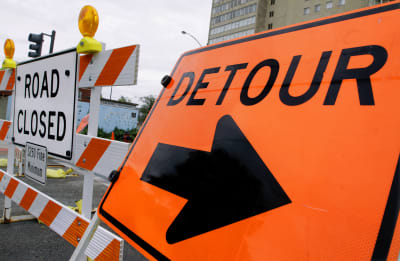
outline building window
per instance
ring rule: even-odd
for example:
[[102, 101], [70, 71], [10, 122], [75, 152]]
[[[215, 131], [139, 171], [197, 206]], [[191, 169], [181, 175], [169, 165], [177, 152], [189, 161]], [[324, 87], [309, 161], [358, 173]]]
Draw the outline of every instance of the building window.
[[273, 17], [274, 15], [274, 11], [270, 11], [269, 13], [269, 17]]
[[213, 44], [219, 42], [229, 40], [240, 37], [256, 33], [254, 29], [250, 29], [248, 30], [247, 30], [231, 34], [223, 36], [209, 40], [209, 44]]
[[254, 13], [257, 11], [257, 4], [253, 4], [230, 12], [217, 16], [211, 19], [211, 25], [213, 25], [227, 21], [234, 19], [234, 18]]
[[344, 0], [339, 0], [338, 6], [339, 5], [345, 5], [346, 1]]
[[231, 30], [247, 26], [254, 24], [256, 20], [256, 17], [254, 16], [252, 17], [251, 17], [244, 19], [231, 23], [224, 25], [216, 27], [210, 30], [210, 35], [220, 34], [220, 33]]
[[316, 5], [315, 6], [315, 12], [319, 12], [321, 10], [321, 6], [322, 5], [318, 4]]
[[131, 115], [132, 118], [136, 118], [136, 112], [132, 112]]
[[[225, 11], [236, 7], [237, 6], [245, 4], [253, 0], [234, 0], [218, 6], [215, 6], [212, 10], [212, 14], [214, 15]], [[219, 0], [219, 1], [217, 4], [220, 2], [222, 3], [222, 0]], [[215, 5], [215, 2], [214, 3]]]
[[328, 1], [326, 4], [326, 8], [329, 9], [333, 7], [333, 2], [332, 1]]
[[275, 0], [271, 0], [271, 5], [274, 5], [275, 4]]
[[273, 24], [271, 23], [269, 24], [268, 25], [268, 30], [272, 29], [273, 28]]
[[310, 14], [310, 8], [308, 7], [306, 8], [304, 8], [304, 15], [306, 15]]

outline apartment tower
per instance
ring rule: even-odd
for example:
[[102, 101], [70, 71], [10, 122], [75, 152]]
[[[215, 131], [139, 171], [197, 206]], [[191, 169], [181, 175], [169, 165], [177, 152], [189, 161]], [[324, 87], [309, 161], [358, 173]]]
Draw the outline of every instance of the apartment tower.
[[211, 14], [208, 44], [211, 44], [244, 36], [263, 31], [327, 16], [387, 2], [393, 0], [213, 0]]

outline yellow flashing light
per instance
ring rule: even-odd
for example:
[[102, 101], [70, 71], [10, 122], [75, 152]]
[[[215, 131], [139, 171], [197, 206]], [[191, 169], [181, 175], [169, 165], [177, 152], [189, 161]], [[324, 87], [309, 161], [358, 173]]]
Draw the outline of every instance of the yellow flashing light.
[[16, 68], [16, 63], [13, 59], [13, 58], [15, 51], [15, 47], [14, 43], [12, 39], [6, 39], [5, 43], [4, 44], [4, 52], [6, 59], [3, 61], [2, 68], [6, 69], [7, 68]]
[[95, 34], [97, 30], [99, 22], [99, 17], [96, 9], [89, 5], [87, 5], [82, 8], [80, 12], [78, 24], [79, 24], [79, 29], [81, 33], [84, 37], [94, 37]]
[[14, 43], [12, 39], [6, 39], [4, 46], [4, 51], [6, 58], [11, 59], [13, 58], [15, 51], [15, 47]]
[[102, 51], [102, 47], [100, 42], [99, 42], [93, 38], [97, 30], [99, 22], [99, 17], [96, 9], [93, 6], [87, 5], [81, 9], [79, 16], [78, 23], [79, 29], [83, 37], [79, 43], [77, 47], [77, 53], [93, 53]]

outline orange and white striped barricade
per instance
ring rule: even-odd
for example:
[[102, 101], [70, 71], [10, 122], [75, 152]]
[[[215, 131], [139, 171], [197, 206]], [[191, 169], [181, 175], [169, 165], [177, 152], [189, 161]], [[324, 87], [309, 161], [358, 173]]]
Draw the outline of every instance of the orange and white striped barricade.
[[99, 53], [80, 56], [79, 71], [79, 87], [82, 88], [92, 87], [113, 86], [132, 85], [136, 85], [137, 79], [139, 52], [140, 46], [138, 45], [129, 46], [105, 51]]
[[[100, 160], [101, 156], [96, 148], [98, 144], [101, 148], [108, 143], [99, 141], [103, 139], [93, 138], [97, 136], [101, 91], [103, 86], [124, 85], [135, 85], [137, 82], [137, 77], [139, 53], [139, 44], [105, 51], [93, 54], [81, 55], [79, 58], [79, 78], [78, 88], [91, 88], [90, 106], [89, 111], [88, 136], [76, 134], [75, 144], [76, 152], [74, 158], [75, 164], [79, 167], [107, 178], [111, 171], [117, 169], [121, 163], [128, 150], [128, 144], [113, 141], [107, 148], [106, 153], [103, 158], [105, 160]], [[91, 206], [92, 206], [93, 182], [94, 175], [89, 175], [84, 176], [84, 186], [82, 207], [84, 216], [90, 216]], [[92, 161], [99, 156], [96, 162]], [[111, 157], [106, 156], [111, 154]], [[87, 155], [94, 155], [89, 157]]]
[[[112, 50], [107, 50], [99, 53], [80, 56], [79, 71], [79, 88], [91, 88], [90, 108], [89, 113], [88, 135], [75, 134], [75, 144], [74, 157], [75, 165], [92, 173], [92, 172], [104, 177], [108, 177], [112, 171], [118, 169], [127, 154], [129, 147], [128, 143], [97, 138], [98, 120], [100, 105], [101, 87], [108, 86], [135, 85], [137, 81], [138, 62], [139, 54], [139, 44]], [[87, 251], [90, 238], [92, 233], [97, 233], [97, 227], [100, 222], [96, 212], [89, 227], [86, 231], [84, 237], [74, 252], [70, 260], [79, 260], [83, 252]], [[83, 209], [88, 210], [88, 206], [91, 206], [92, 192], [88, 190], [93, 182], [93, 175], [85, 175], [83, 198]]]
[[[0, 70], [0, 91], [4, 91], [11, 92], [14, 90], [15, 80], [15, 69], [7, 69], [3, 70]], [[11, 129], [12, 123], [13, 122], [2, 119], [0, 119], [0, 141], [11, 142]]]
[[[76, 247], [82, 238], [85, 231], [90, 223], [89, 219], [86, 218], [57, 201], [51, 198], [20, 180], [7, 173], [0, 170], [0, 192], [10, 198], [17, 204], [37, 218], [56, 233], [61, 236], [71, 244]], [[122, 260], [124, 241], [119, 237], [99, 226], [93, 235], [85, 251], [85, 255], [95, 260]]]
[[[108, 177], [112, 171], [118, 169], [127, 154], [129, 147], [128, 143], [97, 138], [98, 120], [100, 105], [101, 87], [105, 86], [120, 85], [135, 85], [137, 81], [138, 62], [139, 54], [139, 45], [135, 45], [117, 49], [105, 51], [99, 53], [80, 56], [79, 71], [79, 88], [91, 88], [91, 93], [88, 129], [88, 135], [75, 134], [75, 144], [74, 159], [76, 166], [104, 177]], [[98, 226], [100, 221], [96, 212], [82, 240], [75, 250], [70, 260], [79, 260], [82, 254], [90, 249], [90, 238], [93, 233], [98, 233]], [[83, 209], [88, 210], [88, 206], [91, 206], [92, 192], [88, 190], [92, 187], [93, 175], [85, 175], [83, 197]]]
[[106, 50], [99, 53], [80, 56], [79, 67], [79, 88], [91, 88], [90, 110], [89, 114], [88, 135], [75, 134], [75, 142], [74, 161], [76, 166], [86, 169], [106, 178], [108, 177], [112, 170], [117, 169], [120, 165], [129, 148], [129, 144], [127, 143], [98, 138], [96, 138], [98, 126], [98, 117], [100, 102], [101, 87], [110, 86], [135, 85], [137, 81], [138, 62], [140, 45], [133, 45], [125, 47], [110, 50]]
[[130, 143], [128, 143], [112, 140], [88, 136], [89, 135], [76, 134], [75, 159], [75, 165], [86, 170], [91, 171], [107, 179], [112, 171], [118, 169], [125, 157], [128, 151]]
[[4, 70], [0, 70], [0, 91], [11, 91], [14, 89], [15, 81], [15, 69], [6, 69]]
[[[15, 145], [14, 147], [11, 142], [12, 130], [11, 132], [12, 126], [12, 122], [0, 118], [0, 141], [8, 143], [8, 159], [7, 170], [13, 172]], [[15, 84], [15, 79], [16, 69], [2, 69], [0, 72], [0, 91], [4, 91], [13, 93]], [[11, 216], [11, 200], [5, 196], [3, 214], [2, 222], [10, 220]], [[12, 114], [13, 109], [10, 113]]]
[[[78, 215], [58, 202], [13, 177], [13, 168], [9, 167], [6, 172], [2, 172], [1, 177], [0, 190], [5, 196], [10, 198], [18, 204], [24, 204], [28, 199], [32, 205], [23, 207], [34, 216], [38, 218], [56, 232], [65, 238], [76, 247], [90, 221], [93, 192], [94, 174], [107, 178], [113, 170], [118, 169], [129, 149], [129, 143], [97, 138], [98, 120], [100, 105], [101, 87], [116, 85], [134, 85], [137, 81], [139, 46], [134, 45], [112, 50], [107, 50], [99, 53], [79, 56], [78, 81], [76, 88], [91, 88], [90, 113], [88, 128], [88, 135], [75, 134], [73, 141], [73, 155], [70, 161], [60, 158], [56, 158], [66, 166], [77, 167], [76, 171], [84, 176], [82, 211], [82, 216]], [[116, 260], [115, 255], [122, 259], [122, 240], [116, 237], [112, 238], [112, 234], [101, 228], [97, 229], [97, 212], [91, 226], [92, 230], [87, 232], [91, 234], [86, 241], [87, 247], [83, 250], [92, 260], [103, 256], [107, 260]], [[0, 137], [9, 142], [9, 150], [14, 150], [15, 146], [11, 141], [12, 137], [12, 122], [1, 120], [0, 125]], [[2, 90], [13, 90], [15, 83], [15, 70], [6, 70], [0, 76]], [[4, 221], [11, 221], [11, 200], [5, 204]], [[67, 232], [71, 229], [66, 226], [72, 226], [71, 228], [77, 235], [75, 239], [71, 238]], [[9, 152], [9, 162], [8, 166], [12, 166], [15, 158]], [[57, 210], [57, 213], [47, 212], [48, 209], [53, 211]], [[79, 222], [79, 230], [79, 234], [76, 227]], [[115, 256], [109, 259], [110, 253]]]
[[11, 126], [12, 122], [10, 121], [0, 119], [0, 141], [11, 142]]

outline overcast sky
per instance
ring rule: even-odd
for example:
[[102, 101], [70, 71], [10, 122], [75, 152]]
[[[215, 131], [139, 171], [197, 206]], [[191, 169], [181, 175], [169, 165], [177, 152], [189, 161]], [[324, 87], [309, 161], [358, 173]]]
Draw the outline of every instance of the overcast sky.
[[[131, 98], [133, 102], [138, 102], [139, 97], [152, 94], [157, 96], [161, 88], [160, 81], [163, 76], [170, 73], [176, 61], [182, 53], [198, 47], [197, 43], [187, 35], [182, 35], [180, 31], [184, 30], [196, 36], [203, 46], [207, 41], [212, 0], [90, 0], [86, 1], [72, 0], [1, 0], [0, 16], [2, 21], [0, 25], [0, 43], [2, 47], [6, 38], [12, 38], [16, 46], [14, 59], [19, 62], [28, 60], [29, 43], [28, 38], [29, 33], [46, 33], [51, 34], [51, 30], [56, 30], [55, 52], [76, 46], [82, 37], [78, 28], [78, 18], [81, 8], [88, 4], [93, 6], [98, 10], [100, 23], [95, 38], [100, 41], [106, 43], [106, 50], [136, 44], [141, 44], [139, 64], [138, 86], [114, 87], [112, 96], [115, 100], [122, 95]], [[46, 37], [41, 55], [48, 53], [50, 38]], [[103, 96], [109, 98], [109, 88], [104, 88]]]

